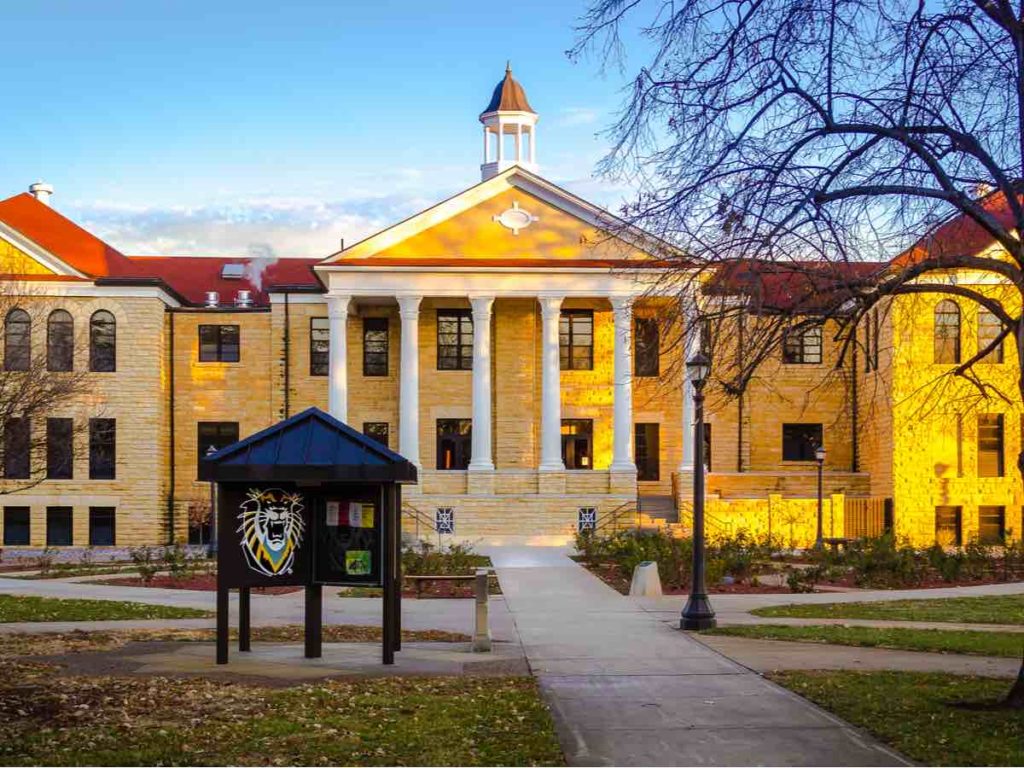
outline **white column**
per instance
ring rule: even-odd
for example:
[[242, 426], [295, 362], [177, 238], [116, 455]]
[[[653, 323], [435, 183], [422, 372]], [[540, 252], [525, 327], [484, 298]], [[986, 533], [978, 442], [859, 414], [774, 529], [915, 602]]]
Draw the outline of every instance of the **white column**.
[[398, 296], [397, 300], [399, 304], [401, 325], [401, 354], [399, 374], [400, 382], [399, 453], [420, 468], [419, 431], [419, 339], [418, 327], [421, 296]]
[[613, 459], [610, 467], [611, 471], [635, 471], [635, 464], [633, 459], [632, 378], [631, 342], [632, 332], [632, 297], [612, 297], [610, 300], [613, 308], [614, 324], [614, 379]]
[[686, 313], [683, 319], [685, 335], [680, 368], [681, 372], [682, 404], [681, 414], [682, 420], [682, 456], [678, 471], [691, 473], [694, 469], [694, 430], [695, 426], [694, 395], [694, 389], [687, 372], [686, 363], [691, 358], [699, 351], [700, 341], [700, 331], [694, 314]]
[[486, 163], [490, 162], [489, 157], [489, 133], [488, 129], [485, 124], [483, 127], [483, 161], [486, 165]]
[[347, 317], [351, 297], [346, 295], [334, 295], [328, 294], [327, 299], [329, 319], [329, 411], [332, 416], [343, 422], [347, 422]]
[[499, 120], [497, 122], [497, 137], [498, 141], [497, 146], [497, 162], [499, 165], [499, 171], [501, 170], [500, 165], [504, 159], [503, 123]]
[[468, 469], [472, 471], [493, 471], [494, 467], [491, 454], [492, 440], [491, 405], [492, 389], [491, 360], [491, 321], [494, 296], [474, 296], [469, 298], [472, 306], [473, 328], [472, 399], [472, 438], [471, 459]]
[[541, 296], [539, 300], [542, 314], [542, 395], [541, 428], [541, 458], [539, 467], [540, 471], [563, 471], [565, 467], [561, 455], [561, 425], [559, 327], [560, 314], [563, 297]]
[[516, 146], [516, 162], [521, 164], [526, 161], [523, 156], [522, 143], [522, 123], [517, 123]]
[[530, 129], [530, 163], [533, 164], [536, 162], [536, 125], [534, 124]]

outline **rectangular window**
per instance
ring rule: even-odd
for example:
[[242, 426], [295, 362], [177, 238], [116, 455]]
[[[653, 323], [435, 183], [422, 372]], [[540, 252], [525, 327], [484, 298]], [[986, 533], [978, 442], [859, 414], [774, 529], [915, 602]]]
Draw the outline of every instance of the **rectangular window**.
[[593, 421], [589, 419], [563, 419], [561, 425], [562, 459], [567, 470], [588, 470], [593, 468], [592, 454], [593, 442]]
[[471, 443], [472, 421], [468, 419], [437, 419], [437, 470], [462, 470], [467, 469], [471, 459]]
[[[1003, 331], [1002, 323], [996, 315], [986, 309], [982, 308], [978, 312], [977, 346], [979, 353], [995, 341]], [[1004, 363], [1004, 346], [1001, 342], [991, 353], [983, 358], [981, 362], [997, 364]]]
[[114, 507], [89, 507], [89, 546], [114, 546], [116, 538], [116, 512]]
[[660, 479], [660, 425], [656, 423], [637, 423], [635, 428], [634, 452], [638, 481], [656, 481]]
[[659, 377], [660, 369], [659, 329], [657, 319], [651, 318], [637, 317], [635, 323], [635, 329], [634, 333], [635, 341], [634, 375], [640, 377]]
[[473, 323], [471, 310], [446, 309], [437, 311], [437, 370], [472, 370]]
[[199, 325], [199, 362], [240, 362], [240, 325]]
[[999, 545], [1005, 543], [1006, 528], [1005, 523], [1005, 506], [979, 506], [978, 512], [979, 522], [979, 530], [978, 539], [980, 544]]
[[13, 418], [6, 421], [4, 432], [4, 476], [9, 479], [28, 479], [30, 475], [30, 424], [27, 418]]
[[935, 511], [935, 541], [941, 546], [962, 546], [961, 529], [962, 508], [958, 506], [936, 506]]
[[238, 422], [199, 422], [197, 426], [197, 471], [199, 462], [211, 452], [211, 448], [217, 450], [237, 442], [239, 437]]
[[116, 419], [95, 418], [89, 420], [89, 479], [116, 479]]
[[1004, 473], [1004, 426], [1002, 414], [983, 414], [978, 416], [978, 450], [977, 471], [978, 477], [1002, 477]]
[[782, 424], [782, 461], [815, 461], [815, 449], [823, 443], [823, 428], [821, 424], [796, 423]]
[[789, 364], [820, 364], [822, 360], [822, 326], [814, 326], [807, 329], [787, 332], [784, 340], [783, 357], [783, 362]]
[[3, 545], [8, 546], [28, 546], [30, 542], [30, 508], [25, 506], [4, 506], [4, 526]]
[[73, 475], [73, 420], [68, 418], [48, 418], [47, 423], [47, 479], [71, 479]]
[[47, 546], [71, 546], [73, 529], [72, 522], [72, 507], [59, 506], [57, 507], [47, 507], [47, 517], [46, 542]]
[[581, 533], [585, 531], [595, 531], [597, 526], [597, 508], [593, 507], [578, 507], [577, 526], [577, 530]]
[[561, 370], [593, 370], [593, 310], [562, 310], [560, 317], [559, 331], [560, 365]]
[[389, 426], [388, 422], [363, 422], [363, 434], [375, 440], [387, 448], [389, 445]]
[[310, 319], [310, 376], [327, 376], [329, 371], [329, 319], [325, 317], [315, 317]]
[[389, 326], [387, 318], [363, 318], [363, 376], [388, 376], [389, 336]]

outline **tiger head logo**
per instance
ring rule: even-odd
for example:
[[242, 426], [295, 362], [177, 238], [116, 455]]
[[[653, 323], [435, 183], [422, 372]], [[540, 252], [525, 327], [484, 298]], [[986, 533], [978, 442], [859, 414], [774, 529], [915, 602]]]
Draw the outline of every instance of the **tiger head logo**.
[[301, 513], [304, 508], [301, 495], [276, 488], [266, 490], [250, 489], [238, 515], [240, 524], [237, 530], [241, 535], [241, 545], [249, 567], [267, 576], [274, 576], [291, 573], [296, 550], [301, 543], [304, 527], [304, 521]]

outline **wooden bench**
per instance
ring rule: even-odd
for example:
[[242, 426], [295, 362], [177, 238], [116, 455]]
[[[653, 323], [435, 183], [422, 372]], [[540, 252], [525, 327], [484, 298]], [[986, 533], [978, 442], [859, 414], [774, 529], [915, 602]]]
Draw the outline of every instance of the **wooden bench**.
[[829, 546], [835, 551], [837, 551], [841, 548], [845, 549], [845, 548], [856, 540], [852, 538], [836, 537], [824, 538], [823, 542]]
[[[420, 598], [425, 584], [432, 582], [445, 581], [473, 581], [477, 578], [476, 574], [468, 574], [464, 575], [403, 575], [402, 579], [413, 583], [416, 593], [417, 598]], [[489, 579], [497, 579], [496, 575], [492, 572], [488, 572]]]

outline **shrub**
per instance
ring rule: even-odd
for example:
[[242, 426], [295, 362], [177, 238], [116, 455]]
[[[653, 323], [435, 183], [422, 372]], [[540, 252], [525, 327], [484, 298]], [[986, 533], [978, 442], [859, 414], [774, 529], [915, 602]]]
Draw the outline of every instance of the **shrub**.
[[403, 550], [402, 557], [403, 571], [408, 574], [417, 575], [465, 575], [473, 573], [475, 568], [490, 566], [490, 560], [485, 556], [475, 553], [470, 545], [454, 543], [444, 548], [436, 548], [428, 542], [420, 542], [419, 544], [407, 547]]
[[41, 576], [47, 576], [53, 567], [57, 551], [53, 547], [45, 547], [36, 558], [36, 564]]
[[181, 543], [177, 543], [172, 546], [165, 547], [162, 556], [163, 564], [169, 572], [171, 578], [177, 580], [184, 579], [192, 573], [193, 566], [185, 548]]
[[151, 582], [161, 566], [156, 560], [153, 550], [148, 546], [142, 546], [130, 550], [130, 556], [139, 574], [142, 581], [147, 584]]

